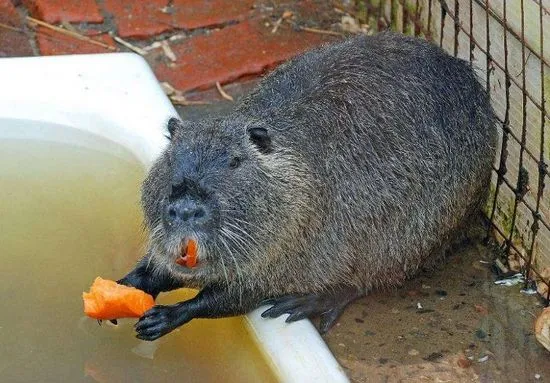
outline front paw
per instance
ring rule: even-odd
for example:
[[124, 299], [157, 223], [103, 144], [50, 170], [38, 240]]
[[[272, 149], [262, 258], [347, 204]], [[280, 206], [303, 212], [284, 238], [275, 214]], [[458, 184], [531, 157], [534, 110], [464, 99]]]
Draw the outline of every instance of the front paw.
[[116, 281], [119, 284], [124, 285], [129, 287], [133, 287], [143, 291], [153, 297], [153, 299], [156, 299], [160, 291], [159, 291], [151, 286], [151, 280], [147, 275], [143, 275], [133, 272]]
[[192, 319], [182, 305], [183, 304], [178, 304], [174, 305], [166, 306], [159, 305], [155, 306], [146, 312], [139, 320], [136, 324], [135, 327], [137, 334], [137, 338], [150, 341], [157, 339], [170, 332]]

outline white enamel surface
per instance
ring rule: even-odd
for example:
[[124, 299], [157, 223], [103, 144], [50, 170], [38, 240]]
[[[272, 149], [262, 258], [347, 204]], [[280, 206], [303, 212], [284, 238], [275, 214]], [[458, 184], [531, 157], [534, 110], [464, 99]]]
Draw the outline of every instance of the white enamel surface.
[[[163, 92], [148, 65], [141, 57], [133, 54], [118, 53], [102, 55], [82, 55], [0, 59], [0, 139], [9, 137], [20, 138], [26, 126], [35, 138], [39, 136], [53, 141], [75, 143], [70, 136], [61, 134], [55, 129], [55, 125], [73, 127], [108, 139], [127, 148], [148, 168], [167, 142], [163, 136], [167, 120], [177, 113]], [[282, 380], [286, 382], [348, 382], [347, 378], [324, 342], [310, 322], [306, 320], [288, 325], [284, 323], [284, 317], [273, 319], [260, 318], [260, 309], [247, 315], [248, 322], [274, 365]], [[79, 145], [94, 147], [93, 136], [85, 142], [79, 141]]]

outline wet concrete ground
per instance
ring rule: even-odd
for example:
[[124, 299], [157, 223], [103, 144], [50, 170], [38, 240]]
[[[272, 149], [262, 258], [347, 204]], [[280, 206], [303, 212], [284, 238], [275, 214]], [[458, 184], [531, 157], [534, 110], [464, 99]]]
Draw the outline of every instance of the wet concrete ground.
[[[436, 269], [422, 273], [397, 290], [373, 293], [349, 306], [334, 328], [324, 338], [330, 348], [353, 382], [550, 382], [550, 354], [534, 339], [533, 324], [536, 316], [544, 308], [538, 298], [520, 293], [521, 286], [504, 287], [493, 284], [496, 277], [490, 270], [493, 255], [489, 249], [478, 243], [454, 252]], [[220, 102], [209, 105], [180, 107], [178, 110], [183, 119], [195, 120], [209, 116], [223, 115], [234, 107], [232, 102]], [[238, 98], [250, 89], [251, 84], [237, 84], [228, 89]]]
[[488, 249], [480, 245], [472, 245], [453, 254], [438, 269], [423, 273], [400, 288], [392, 291], [374, 293], [356, 302], [348, 308], [335, 328], [324, 337], [327, 343], [354, 382], [537, 382], [550, 381], [550, 354], [536, 341], [533, 330], [534, 317], [543, 309], [538, 297], [527, 296], [520, 292], [521, 286], [503, 287], [494, 284], [495, 277], [490, 270], [492, 255]]

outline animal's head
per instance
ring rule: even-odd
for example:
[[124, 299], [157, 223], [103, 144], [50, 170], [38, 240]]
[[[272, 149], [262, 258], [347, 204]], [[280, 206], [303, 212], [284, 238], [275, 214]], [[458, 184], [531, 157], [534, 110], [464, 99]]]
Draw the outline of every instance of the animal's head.
[[[208, 120], [200, 122], [183, 122], [173, 118], [168, 123], [169, 145], [154, 165], [144, 183], [142, 198], [146, 223], [151, 233], [151, 249], [156, 259], [167, 263], [170, 269], [185, 279], [207, 281], [218, 280], [222, 282], [239, 276], [240, 272], [263, 260], [266, 251], [283, 235], [288, 232], [287, 226], [294, 223], [307, 202], [296, 189], [303, 189], [308, 183], [307, 177], [296, 156], [289, 152], [276, 132], [258, 122], [243, 121], [236, 118], [224, 120]], [[175, 263], [185, 253], [189, 238], [198, 243], [198, 265], [192, 269]]]

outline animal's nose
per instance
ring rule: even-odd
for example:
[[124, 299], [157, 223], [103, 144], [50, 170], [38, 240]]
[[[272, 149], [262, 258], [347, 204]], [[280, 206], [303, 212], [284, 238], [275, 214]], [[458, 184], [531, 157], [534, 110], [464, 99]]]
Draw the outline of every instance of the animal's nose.
[[193, 200], [177, 200], [172, 202], [167, 205], [165, 213], [165, 219], [167, 223], [174, 225], [186, 223], [189, 224], [197, 224], [208, 220], [206, 208], [201, 204]]

